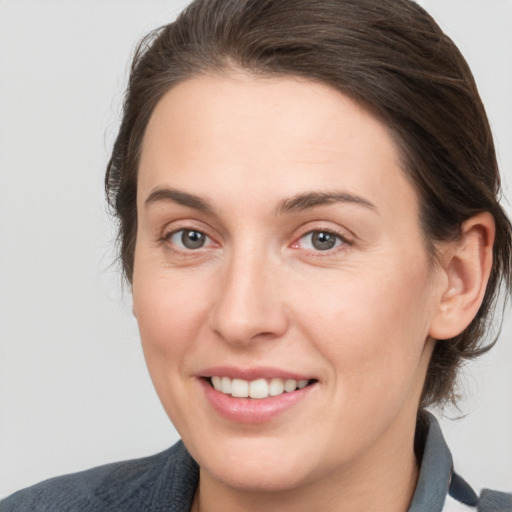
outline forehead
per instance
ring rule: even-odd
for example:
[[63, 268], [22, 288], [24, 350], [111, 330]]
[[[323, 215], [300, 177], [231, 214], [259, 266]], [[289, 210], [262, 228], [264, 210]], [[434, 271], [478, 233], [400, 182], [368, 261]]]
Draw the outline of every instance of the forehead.
[[154, 187], [165, 186], [187, 189], [193, 185], [196, 193], [227, 199], [243, 194], [246, 200], [264, 197], [270, 202], [280, 196], [291, 196], [309, 189], [322, 190], [342, 187], [352, 193], [369, 196], [371, 202], [392, 202], [399, 195], [414, 209], [416, 205], [416, 197], [401, 168], [396, 147], [384, 124], [351, 99], [326, 85], [295, 77], [258, 78], [248, 75], [235, 74], [231, 76], [202, 76], [182, 82], [167, 92], [156, 107], [148, 124], [143, 144], [139, 172], [139, 196], [147, 195]]

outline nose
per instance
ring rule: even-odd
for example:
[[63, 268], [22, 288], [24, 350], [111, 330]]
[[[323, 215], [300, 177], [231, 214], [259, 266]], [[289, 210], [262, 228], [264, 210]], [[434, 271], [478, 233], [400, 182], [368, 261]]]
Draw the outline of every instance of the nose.
[[251, 254], [233, 256], [219, 277], [220, 284], [215, 303], [210, 311], [210, 328], [225, 342], [233, 345], [242, 346], [249, 344], [257, 340], [270, 340], [278, 338], [284, 334], [288, 326], [288, 320], [285, 307], [282, 298], [282, 291], [279, 287], [280, 280], [280, 270], [278, 264], [274, 264], [263, 254], [250, 251]]

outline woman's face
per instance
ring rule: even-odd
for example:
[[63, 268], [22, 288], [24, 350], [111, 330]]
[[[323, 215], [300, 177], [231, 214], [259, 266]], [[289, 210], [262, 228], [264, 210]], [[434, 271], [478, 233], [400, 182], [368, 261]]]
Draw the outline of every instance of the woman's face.
[[411, 451], [415, 417], [433, 343], [426, 341], [439, 297], [439, 280], [429, 267], [418, 218], [418, 200], [400, 167], [395, 146], [383, 125], [351, 100], [327, 86], [296, 78], [258, 78], [234, 74], [230, 77], [205, 76], [188, 80], [170, 90], [158, 104], [147, 127], [141, 157], [137, 199], [138, 225], [133, 282], [133, 300], [148, 368], [163, 406], [205, 475], [230, 486], [248, 489], [289, 489], [384, 460], [402, 449]]

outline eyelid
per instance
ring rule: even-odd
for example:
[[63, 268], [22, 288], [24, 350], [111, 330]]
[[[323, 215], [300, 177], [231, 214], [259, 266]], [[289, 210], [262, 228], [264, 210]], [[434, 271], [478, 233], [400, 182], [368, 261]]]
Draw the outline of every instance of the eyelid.
[[[205, 238], [205, 244], [197, 249], [193, 249], [184, 247], [179, 248], [184, 252], [196, 252], [200, 250], [208, 247], [213, 240], [205, 233], [199, 230], [195, 229], [186, 228], [182, 228], [177, 230], [171, 231], [165, 236], [166, 241], [171, 242], [172, 238], [180, 233], [187, 232], [194, 232], [201, 233]], [[177, 245], [175, 242], [171, 245]]]
[[[218, 247], [222, 245], [217, 242], [216, 237], [212, 235], [211, 230], [206, 227], [201, 223], [191, 220], [173, 221], [165, 227], [162, 234], [159, 238], [160, 242], [167, 244], [168, 248], [178, 253], [184, 254], [199, 253], [205, 250], [207, 250], [213, 247]], [[206, 237], [207, 241], [204, 246], [197, 249], [190, 249], [183, 247], [183, 248], [171, 243], [171, 237], [183, 231], [196, 231], [201, 233]]]
[[[304, 227], [294, 239], [291, 245], [292, 249], [302, 249], [321, 256], [323, 255], [327, 256], [344, 249], [354, 244], [354, 236], [345, 229], [322, 225], [311, 225], [309, 224]], [[322, 232], [331, 234], [339, 239], [342, 243], [334, 246], [333, 248], [324, 250], [316, 249], [306, 249], [299, 246], [299, 241], [308, 235], [310, 236], [314, 233], [320, 233]]]

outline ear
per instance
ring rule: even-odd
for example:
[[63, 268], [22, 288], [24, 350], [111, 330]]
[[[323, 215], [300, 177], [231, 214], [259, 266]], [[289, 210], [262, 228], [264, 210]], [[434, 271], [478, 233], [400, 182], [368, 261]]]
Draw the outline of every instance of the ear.
[[444, 275], [438, 303], [431, 324], [429, 333], [432, 338], [440, 340], [454, 337], [461, 333], [471, 322], [477, 313], [483, 299], [492, 267], [493, 255], [493, 246], [495, 235], [495, 224], [493, 216], [489, 212], [484, 212], [471, 217], [462, 224], [460, 238], [455, 242], [446, 244], [441, 250], [441, 271]]

